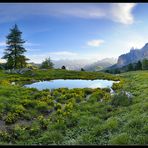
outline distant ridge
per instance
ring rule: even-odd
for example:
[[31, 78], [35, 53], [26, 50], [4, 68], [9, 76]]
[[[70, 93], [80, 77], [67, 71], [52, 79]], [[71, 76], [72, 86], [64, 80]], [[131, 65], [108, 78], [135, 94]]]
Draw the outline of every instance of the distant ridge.
[[131, 48], [130, 52], [129, 52], [125, 54], [120, 55], [118, 58], [117, 64], [113, 65], [114, 66], [109, 67], [110, 69], [123, 67], [124, 66], [128, 65], [128, 64], [136, 62], [140, 60], [140, 61], [145, 58], [148, 58], [148, 43], [146, 43], [141, 49], [137, 49]]
[[91, 64], [85, 66], [84, 69], [88, 71], [99, 71], [112, 65], [116, 63], [117, 61], [117, 59], [113, 58], [105, 58], [103, 59], [98, 61]]

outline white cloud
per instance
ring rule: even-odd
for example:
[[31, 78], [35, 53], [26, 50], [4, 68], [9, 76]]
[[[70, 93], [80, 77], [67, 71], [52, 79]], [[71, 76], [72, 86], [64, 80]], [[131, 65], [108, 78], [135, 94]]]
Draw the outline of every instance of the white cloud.
[[53, 60], [66, 59], [72, 59], [77, 58], [78, 54], [73, 52], [63, 51], [59, 51], [61, 52], [46, 52], [42, 54], [30, 54], [32, 55], [27, 54], [27, 57], [32, 61], [37, 63], [41, 63], [44, 59], [49, 57]]
[[119, 3], [117, 4], [112, 4], [111, 8], [111, 12], [110, 10], [112, 17], [109, 19], [112, 19], [114, 21], [119, 22], [123, 24], [132, 24], [134, 21], [134, 15], [133, 17], [132, 12], [133, 8], [137, 5], [134, 3]]
[[124, 24], [132, 24], [134, 21], [134, 17], [132, 13], [133, 8], [137, 5], [134, 3], [122, 3], [102, 4], [104, 3], [96, 4], [91, 3], [89, 4], [68, 4], [70, 3], [64, 4], [44, 4], [40, 3], [42, 4], [0, 4], [0, 16], [1, 18], [0, 23], [6, 22], [13, 21], [24, 18], [27, 16], [35, 15], [39, 15], [59, 17], [75, 17], [87, 19], [108, 19], [113, 21], [116, 22]]
[[87, 45], [90, 46], [95, 47], [99, 47], [103, 42], [104, 44], [104, 40], [97, 39], [95, 40], [91, 40], [87, 42]]

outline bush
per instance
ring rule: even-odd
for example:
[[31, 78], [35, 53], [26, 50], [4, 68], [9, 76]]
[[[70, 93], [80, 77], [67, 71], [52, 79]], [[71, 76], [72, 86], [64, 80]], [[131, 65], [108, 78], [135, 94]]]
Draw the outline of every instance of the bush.
[[116, 107], [119, 106], [128, 106], [131, 102], [130, 98], [127, 96], [125, 92], [122, 92], [118, 93], [112, 96], [111, 100], [111, 104]]
[[71, 112], [73, 108], [73, 104], [74, 103], [70, 102], [69, 103], [65, 105], [64, 110], [64, 111], [69, 112]]
[[112, 88], [114, 90], [120, 90], [123, 86], [124, 81], [122, 80], [118, 83], [113, 83]]
[[0, 85], [4, 85], [5, 86], [10, 85], [10, 82], [7, 80], [0, 80]]
[[74, 97], [76, 101], [76, 103], [80, 103], [83, 99], [83, 97], [79, 95], [77, 95]]
[[84, 88], [84, 93], [87, 95], [89, 95], [93, 92], [91, 88]]
[[88, 133], [86, 134], [84, 134], [80, 137], [79, 138], [77, 142], [77, 144], [86, 144], [84, 145], [89, 144], [93, 144], [94, 140], [94, 139], [93, 135], [92, 135]]
[[48, 109], [48, 104], [47, 103], [42, 101], [38, 101], [36, 107], [35, 108], [41, 112], [46, 112]]
[[56, 103], [58, 104], [55, 104], [55, 108], [56, 110], [61, 109], [62, 109], [62, 105], [60, 103]]
[[129, 138], [130, 138], [128, 134], [126, 133], [122, 133], [118, 135], [111, 138], [112, 139], [108, 142], [111, 144], [128, 144], [129, 142]]
[[40, 134], [41, 130], [40, 131], [40, 126], [38, 122], [34, 121], [31, 126], [29, 130], [29, 134], [32, 136], [38, 136], [36, 135]]
[[106, 121], [106, 122], [104, 126], [105, 129], [110, 130], [117, 129], [118, 127], [118, 123], [119, 125], [117, 118], [112, 117], [110, 118]]
[[23, 113], [27, 110], [21, 105], [13, 105], [11, 109], [11, 112], [13, 112], [19, 115], [23, 115]]
[[36, 104], [36, 102], [32, 100], [27, 99], [23, 99], [25, 100], [22, 100], [21, 104], [25, 107], [34, 107]]
[[9, 112], [5, 118], [4, 121], [5, 119], [6, 124], [11, 124], [16, 122], [18, 118], [18, 114], [17, 113], [13, 113]]
[[94, 103], [100, 101], [100, 99], [103, 99], [103, 92], [99, 91], [97, 91], [93, 93], [92, 94], [89, 99], [88, 102]]
[[28, 131], [25, 129], [30, 127], [29, 126], [27, 127], [18, 125], [17, 123], [13, 129], [13, 137], [14, 135], [15, 139], [20, 140], [27, 140], [29, 136], [30, 136]]
[[40, 124], [42, 129], [47, 129], [48, 125], [50, 121], [49, 117], [48, 119], [46, 119], [41, 115], [42, 116], [38, 116], [38, 118], [37, 118]]
[[134, 134], [140, 133], [141, 134], [142, 130], [143, 132], [142, 128], [144, 125], [144, 123], [147, 123], [147, 119], [148, 118], [144, 117], [138, 115], [136, 115], [131, 118], [133, 119], [130, 119], [125, 127], [126, 130]]
[[111, 89], [110, 91], [110, 88], [102, 88], [103, 91], [110, 93]]
[[10, 138], [10, 136], [7, 131], [0, 131], [0, 141], [8, 141]]
[[77, 125], [79, 120], [79, 115], [77, 114], [71, 114], [71, 116], [70, 117], [66, 117], [65, 120], [67, 128], [71, 128]]
[[48, 131], [46, 132], [39, 138], [37, 140], [39, 143], [48, 145], [49, 144], [58, 144], [62, 143], [63, 139], [63, 136], [59, 131], [55, 130], [53, 131]]

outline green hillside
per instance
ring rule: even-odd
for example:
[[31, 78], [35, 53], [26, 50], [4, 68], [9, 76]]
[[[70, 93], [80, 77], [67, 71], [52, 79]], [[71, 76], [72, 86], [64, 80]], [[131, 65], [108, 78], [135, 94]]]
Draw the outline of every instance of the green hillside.
[[[0, 70], [0, 144], [21, 144], [25, 145], [36, 144], [44, 144], [42, 145], [51, 144], [95, 144], [99, 145], [112, 144], [148, 144], [148, 75], [148, 71], [140, 71], [124, 73], [116, 75], [98, 72], [84, 72], [60, 70], [34, 70], [21, 75], [22, 74], [7, 74]], [[58, 78], [71, 79], [99, 79], [120, 80], [120, 83], [114, 84], [112, 88], [116, 91], [116, 95], [111, 95], [108, 89], [91, 89], [87, 88], [83, 89], [74, 89], [62, 88], [49, 91], [47, 89], [42, 91], [32, 88], [26, 88], [22, 87], [23, 84], [40, 80], [60, 79]], [[132, 97], [130, 99], [122, 92], [125, 91], [131, 93]], [[10, 84], [15, 81], [15, 86]]]

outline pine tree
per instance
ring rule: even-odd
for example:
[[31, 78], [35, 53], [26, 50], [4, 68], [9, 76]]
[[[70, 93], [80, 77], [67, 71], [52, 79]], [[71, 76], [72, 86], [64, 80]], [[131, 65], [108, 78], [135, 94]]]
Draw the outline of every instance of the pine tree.
[[131, 62], [130, 64], [127, 65], [128, 71], [132, 71], [133, 70], [133, 66]]
[[144, 70], [148, 70], [148, 58], [147, 60], [146, 58], [142, 60], [142, 69]]
[[138, 61], [136, 64], [136, 65], [135, 69], [138, 70], [142, 70], [142, 65], [141, 61]]
[[26, 50], [23, 46], [23, 44], [26, 42], [21, 38], [22, 32], [18, 29], [18, 25], [17, 27], [16, 23], [12, 29], [10, 29], [10, 33], [8, 34], [6, 44], [8, 45], [6, 49], [5, 50], [4, 54], [3, 59], [6, 59], [7, 63], [6, 61], [6, 67], [10, 69], [13, 69], [22, 68], [26, 66], [26, 61], [28, 60], [30, 59], [28, 59], [23, 55]]

